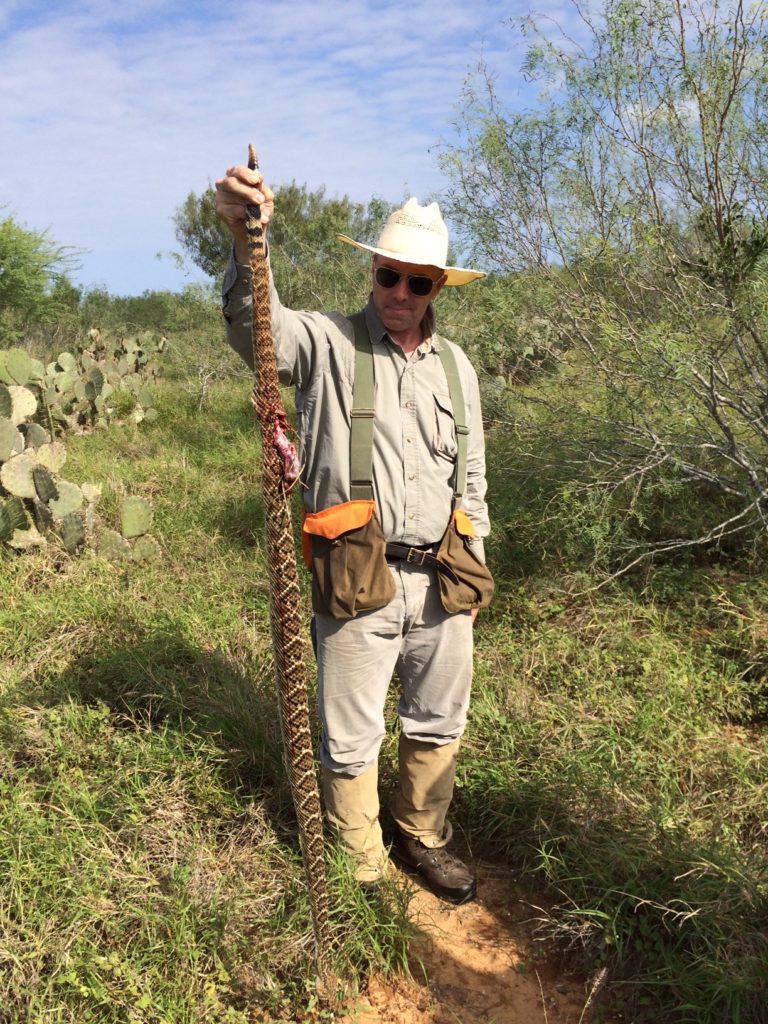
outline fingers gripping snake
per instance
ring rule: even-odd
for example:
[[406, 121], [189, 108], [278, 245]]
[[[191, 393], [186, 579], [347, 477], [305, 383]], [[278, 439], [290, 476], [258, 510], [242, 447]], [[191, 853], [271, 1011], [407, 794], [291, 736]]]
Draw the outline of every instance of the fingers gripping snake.
[[[253, 399], [262, 441], [262, 481], [273, 650], [284, 754], [298, 825], [313, 922], [318, 980], [322, 988], [329, 989], [332, 979], [330, 963], [332, 942], [325, 871], [322, 815], [313, 755], [306, 673], [306, 652], [289, 496], [297, 475], [291, 448], [285, 434], [287, 419], [281, 400], [271, 325], [269, 282], [265, 236], [259, 206], [248, 205], [247, 218], [252, 297], [252, 336], [255, 373]], [[255, 150], [249, 145], [249, 168], [257, 169]]]

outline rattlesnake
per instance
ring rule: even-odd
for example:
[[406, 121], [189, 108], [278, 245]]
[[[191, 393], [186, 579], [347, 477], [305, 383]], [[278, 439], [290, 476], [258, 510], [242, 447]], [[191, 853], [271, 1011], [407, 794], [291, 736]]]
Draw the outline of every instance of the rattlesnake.
[[[260, 429], [262, 446], [262, 479], [270, 600], [270, 616], [284, 753], [298, 825], [313, 922], [318, 980], [322, 989], [329, 992], [333, 985], [331, 970], [332, 933], [330, 925], [324, 859], [323, 823], [313, 755], [305, 664], [306, 652], [289, 496], [296, 474], [291, 465], [290, 447], [286, 442], [287, 419], [281, 399], [271, 327], [268, 266], [264, 231], [259, 206], [247, 206], [247, 225], [252, 286], [252, 333], [254, 364], [253, 401]], [[257, 170], [256, 151], [249, 145], [249, 168]]]

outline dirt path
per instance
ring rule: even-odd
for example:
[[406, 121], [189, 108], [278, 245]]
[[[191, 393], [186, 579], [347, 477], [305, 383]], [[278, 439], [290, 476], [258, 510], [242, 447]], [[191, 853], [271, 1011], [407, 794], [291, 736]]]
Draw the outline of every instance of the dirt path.
[[583, 982], [567, 976], [543, 960], [531, 932], [536, 911], [522, 899], [514, 881], [499, 876], [499, 870], [476, 865], [479, 885], [478, 900], [455, 909], [416, 887], [411, 905], [412, 919], [421, 933], [411, 946], [412, 979], [372, 979], [366, 992], [341, 1020], [341, 1024], [544, 1024], [588, 1024], [593, 1016], [585, 1010], [588, 986]]

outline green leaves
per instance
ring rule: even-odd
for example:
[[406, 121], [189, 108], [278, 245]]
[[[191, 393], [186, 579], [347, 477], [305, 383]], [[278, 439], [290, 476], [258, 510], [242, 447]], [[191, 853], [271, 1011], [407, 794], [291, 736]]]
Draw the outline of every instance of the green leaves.
[[[0, 322], [0, 349], [12, 344], [22, 336], [29, 325], [41, 326], [63, 320], [71, 310], [64, 298], [60, 284], [66, 281], [66, 272], [72, 267], [74, 252], [70, 249], [59, 246], [49, 239], [46, 232], [32, 231], [8, 217], [0, 221], [0, 307], [4, 314]], [[18, 372], [22, 365], [16, 358], [12, 383], [27, 384], [23, 373]], [[6, 380], [0, 358], [0, 380]]]

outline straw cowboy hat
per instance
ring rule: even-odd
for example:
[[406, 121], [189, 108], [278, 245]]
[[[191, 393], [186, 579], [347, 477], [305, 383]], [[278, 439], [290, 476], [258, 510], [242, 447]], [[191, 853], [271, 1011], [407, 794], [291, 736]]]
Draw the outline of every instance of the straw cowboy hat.
[[486, 276], [482, 271], [446, 266], [448, 250], [448, 232], [436, 201], [425, 207], [420, 206], [415, 197], [411, 197], [403, 207], [393, 212], [386, 222], [376, 245], [371, 246], [354, 240], [343, 234], [338, 234], [337, 238], [360, 249], [391, 259], [405, 263], [437, 267], [445, 273], [447, 286], [461, 286]]

